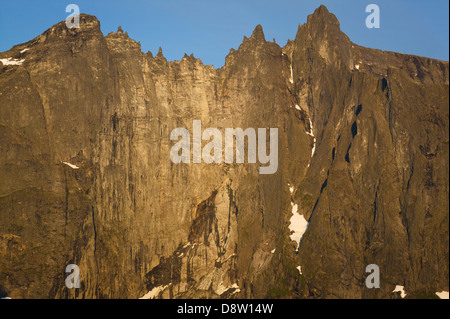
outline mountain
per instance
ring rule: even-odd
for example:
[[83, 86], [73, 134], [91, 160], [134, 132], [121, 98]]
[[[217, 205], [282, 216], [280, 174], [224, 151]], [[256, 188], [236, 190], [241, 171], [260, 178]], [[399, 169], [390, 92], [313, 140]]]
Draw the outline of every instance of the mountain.
[[[282, 298], [401, 298], [395, 286], [403, 286], [408, 297], [434, 297], [436, 292], [449, 290], [449, 62], [365, 48], [354, 44], [341, 30], [337, 18], [321, 5], [298, 30], [296, 38], [282, 47], [266, 40], [261, 26], [256, 27], [251, 37], [245, 37], [237, 50], [230, 50], [223, 68], [215, 69], [190, 55], [169, 63], [160, 50], [156, 57], [146, 52], [120, 28], [104, 37], [95, 16], [80, 15], [80, 29], [68, 29], [62, 21], [36, 38], [0, 54], [0, 283], [12, 298]], [[173, 163], [169, 155], [175, 142], [169, 138], [176, 127], [192, 132], [195, 120], [201, 120], [202, 130], [215, 127], [223, 134], [226, 128], [278, 128], [278, 168], [275, 174], [262, 174], [254, 163]], [[81, 288], [68, 290], [65, 285], [67, 264], [79, 265]], [[380, 288], [368, 289], [365, 284], [368, 264], [377, 264], [380, 270]]]

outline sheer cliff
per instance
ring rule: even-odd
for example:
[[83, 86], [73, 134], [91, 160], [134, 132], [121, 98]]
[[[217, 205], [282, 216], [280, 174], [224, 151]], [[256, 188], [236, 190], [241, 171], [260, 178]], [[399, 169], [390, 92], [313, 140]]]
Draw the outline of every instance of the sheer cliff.
[[[80, 29], [68, 29], [63, 21], [32, 40], [0, 54], [0, 284], [16, 298], [181, 298], [399, 298], [394, 286], [403, 285], [409, 297], [422, 296], [449, 289], [449, 66], [448, 62], [366, 48], [356, 45], [341, 31], [337, 18], [321, 5], [298, 30], [296, 38], [282, 47], [265, 39], [261, 25], [235, 50], [230, 50], [223, 68], [215, 69], [186, 54], [181, 61], [167, 62], [161, 49], [156, 56], [141, 51], [141, 46], [120, 28], [104, 37], [96, 17], [81, 14]], [[193, 132], [193, 120], [201, 120], [202, 128], [278, 128], [278, 169], [275, 174], [261, 175], [254, 163], [175, 164], [170, 160], [171, 130], [181, 127]], [[68, 290], [65, 283], [67, 264], [80, 266], [81, 288]], [[379, 265], [381, 276], [380, 289], [368, 289], [365, 284], [368, 264]], [[292, 215], [304, 218], [308, 224], [300, 242], [291, 239]]]

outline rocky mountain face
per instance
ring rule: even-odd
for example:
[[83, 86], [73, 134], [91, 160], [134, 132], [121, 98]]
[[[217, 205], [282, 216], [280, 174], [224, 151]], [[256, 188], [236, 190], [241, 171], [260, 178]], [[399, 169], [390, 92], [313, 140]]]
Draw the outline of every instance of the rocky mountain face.
[[[63, 21], [36, 38], [0, 54], [0, 284], [15, 298], [178, 298], [401, 298], [393, 291], [396, 285], [404, 286], [408, 297], [430, 296], [449, 287], [449, 62], [364, 48], [353, 43], [341, 32], [337, 18], [321, 5], [298, 30], [296, 38], [284, 47], [266, 41], [261, 26], [257, 26], [250, 38], [245, 37], [238, 50], [230, 50], [223, 68], [215, 69], [190, 55], [173, 62], [166, 61], [161, 50], [156, 57], [146, 52], [121, 29], [104, 37], [96, 17], [81, 14], [80, 29], [68, 29]], [[193, 131], [193, 120], [201, 120], [202, 129], [213, 128], [278, 128], [278, 171], [274, 174], [259, 174], [259, 166], [251, 163], [175, 164], [170, 160], [171, 130], [181, 127]], [[68, 290], [65, 285], [67, 264], [79, 265], [81, 288]], [[299, 244], [290, 238], [293, 214], [309, 222]], [[368, 289], [365, 284], [368, 264], [378, 264], [380, 271], [380, 289]]]

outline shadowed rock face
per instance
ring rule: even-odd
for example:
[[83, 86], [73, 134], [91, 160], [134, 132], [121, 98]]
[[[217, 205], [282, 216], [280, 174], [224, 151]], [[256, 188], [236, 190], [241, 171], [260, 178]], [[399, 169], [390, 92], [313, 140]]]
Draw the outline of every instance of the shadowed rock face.
[[[266, 41], [261, 25], [226, 57], [226, 66], [217, 70], [186, 54], [181, 61], [167, 62], [161, 49], [157, 56], [142, 53], [139, 45], [120, 29], [104, 37], [95, 16], [81, 15], [81, 29], [67, 29], [63, 21], [36, 38], [0, 54], [0, 59], [24, 60], [20, 65], [0, 63], [0, 283], [12, 298], [138, 298], [153, 290], [155, 298], [396, 298], [394, 286], [403, 285], [408, 296], [425, 295], [449, 289], [449, 180], [449, 62], [364, 48], [352, 43], [340, 30], [338, 20], [322, 5], [299, 29], [296, 38], [284, 47]], [[181, 126], [192, 132], [193, 120], [201, 120], [203, 128], [278, 128], [279, 166], [275, 175], [260, 175], [256, 164], [173, 164], [170, 159], [170, 131]], [[293, 204], [309, 223], [297, 254], [288, 229]], [[66, 265], [74, 263], [80, 267], [81, 289], [65, 288]], [[381, 289], [365, 288], [366, 265], [378, 264], [381, 274]]]

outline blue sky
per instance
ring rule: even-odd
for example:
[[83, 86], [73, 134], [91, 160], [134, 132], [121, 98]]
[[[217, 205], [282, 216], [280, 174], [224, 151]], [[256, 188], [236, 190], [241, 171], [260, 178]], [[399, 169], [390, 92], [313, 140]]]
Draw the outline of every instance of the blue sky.
[[[340, 21], [342, 30], [357, 44], [379, 49], [430, 57], [449, 61], [449, 0], [443, 0], [320, 0], [229, 0], [225, 1], [205, 0], [131, 0], [124, 1], [84, 0], [39, 0], [0, 0], [0, 52], [8, 50], [14, 45], [25, 42], [37, 36], [56, 23], [65, 20], [68, 15], [65, 11], [66, 5], [73, 3], [79, 5], [81, 12], [95, 15], [100, 21], [103, 35], [116, 30], [119, 25], [136, 41], [140, 41], [144, 52], [150, 51], [156, 54], [160, 45], [163, 49], [163, 53], [168, 60], [180, 60], [186, 52], [202, 59], [205, 64], [212, 64], [216, 67], [222, 67], [230, 48], [238, 48], [244, 35], [250, 36], [255, 26], [262, 24], [267, 41], [275, 38], [277, 43], [284, 46], [287, 40], [295, 38], [298, 25], [305, 23], [307, 18], [320, 4], [324, 4]], [[366, 6], [372, 3], [379, 5], [381, 13], [381, 29], [367, 29], [364, 23], [368, 14], [365, 10]]]

